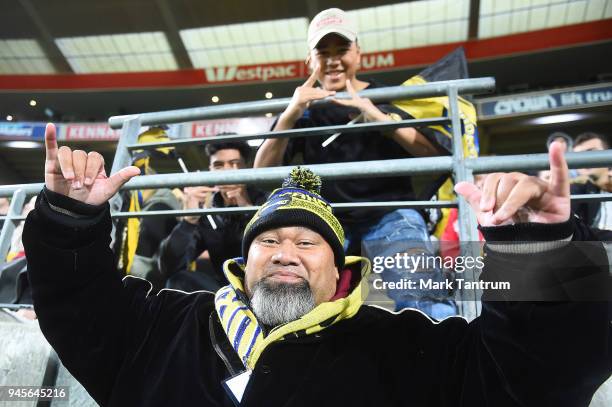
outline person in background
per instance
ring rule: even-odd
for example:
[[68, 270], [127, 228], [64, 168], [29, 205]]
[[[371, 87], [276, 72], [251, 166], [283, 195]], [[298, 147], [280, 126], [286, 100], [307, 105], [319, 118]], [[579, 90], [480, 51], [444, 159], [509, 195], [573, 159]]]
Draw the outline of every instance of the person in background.
[[[149, 283], [128, 276], [122, 280], [114, 273], [109, 246], [111, 222], [108, 200], [140, 170], [129, 166], [107, 177], [96, 154], [80, 157], [65, 149], [58, 151], [54, 126], [47, 125], [45, 186], [26, 222], [24, 239], [40, 328], [66, 367], [101, 406], [185, 406], [200, 405], [258, 407], [416, 406], [445, 407], [502, 406], [586, 407], [595, 391], [612, 373], [609, 274], [607, 256], [603, 246], [593, 244], [589, 229], [571, 215], [567, 166], [560, 146], [554, 142], [549, 157], [552, 175], [550, 184], [520, 173], [489, 173], [483, 190], [465, 181], [455, 187], [472, 208], [488, 242], [481, 277], [483, 282], [510, 281], [519, 288], [496, 294], [490, 288], [483, 293], [482, 312], [471, 323], [455, 316], [436, 323], [420, 312], [408, 309], [398, 313], [364, 304], [370, 263], [366, 258], [344, 255], [344, 231], [328, 201], [320, 195], [321, 179], [308, 170], [296, 168], [247, 224], [242, 241], [242, 258], [229, 259], [224, 267], [229, 283], [215, 294], [208, 292], [186, 293], [170, 289], [151, 296]], [[555, 288], [555, 296], [545, 301], [514, 301], [516, 293], [550, 288]], [[574, 299], [575, 294], [606, 294], [600, 300], [584, 301]], [[92, 182], [74, 182], [85, 173]], [[607, 291], [598, 290], [602, 281], [608, 281]]]
[[572, 152], [573, 150], [574, 143], [571, 137], [567, 134], [563, 132], [557, 131], [550, 135], [547, 139], [546, 143], [547, 151], [553, 142], [557, 141], [561, 142], [565, 152]]
[[[185, 216], [160, 245], [160, 267], [164, 275], [168, 276], [167, 287], [187, 291], [202, 290], [214, 291], [228, 283], [222, 271], [222, 264], [226, 259], [240, 256], [240, 244], [245, 226], [250, 218], [250, 214], [220, 214], [204, 216]], [[227, 185], [190, 187], [184, 188], [183, 209], [239, 207], [258, 205], [265, 201], [267, 195], [256, 187], [241, 185]], [[236, 141], [207, 144], [205, 150], [209, 163], [209, 171], [236, 170], [246, 168], [250, 155], [250, 147], [246, 142]], [[194, 262], [204, 251], [208, 251], [212, 268], [206, 272], [194, 272]]]
[[[160, 242], [168, 236], [177, 223], [176, 217], [145, 217], [141, 218], [128, 218], [123, 229], [118, 267], [122, 275], [131, 275], [147, 279], [152, 283], [155, 291], [157, 291], [165, 286], [165, 276], [160, 272], [158, 263]], [[137, 190], [124, 192], [124, 202], [129, 212], [168, 210], [176, 210], [181, 207], [175, 191], [165, 188]], [[172, 155], [173, 148], [163, 147], [152, 150], [135, 150], [132, 159], [133, 165], [140, 169], [141, 174], [151, 175], [157, 173], [154, 169], [154, 161]], [[152, 127], [138, 136], [138, 143], [169, 141], [166, 133], [167, 127], [162, 125]]]
[[[579, 176], [572, 180], [571, 191], [573, 195], [586, 194], [599, 194], [612, 192], [612, 168], [601, 167], [603, 168], [585, 168], [577, 170]], [[589, 226], [598, 229], [612, 231], [612, 201], [595, 202], [591, 201], [577, 202], [572, 203], [573, 211], [585, 221]], [[574, 152], [596, 151], [607, 150], [610, 148], [609, 141], [604, 135], [591, 132], [587, 132], [579, 135], [575, 141]]]
[[[560, 131], [556, 131], [550, 135], [547, 139], [546, 144], [547, 151], [548, 151], [552, 142], [557, 141], [561, 142], [566, 152], [573, 152], [574, 143], [573, 139], [566, 133]], [[550, 170], [543, 170], [538, 172], [538, 177], [542, 179], [546, 182], [548, 182], [550, 174]], [[578, 176], [578, 172], [574, 169], [570, 169], [570, 178], [574, 178]]]
[[[305, 83], [296, 89], [289, 105], [274, 124], [273, 131], [345, 124], [359, 122], [384, 122], [411, 118], [406, 112], [388, 103], [374, 103], [369, 99], [360, 97], [357, 92], [385, 86], [377, 82], [361, 80], [356, 76], [362, 62], [356, 25], [347, 13], [335, 7], [321, 12], [314, 17], [308, 29], [307, 42], [309, 51], [306, 61], [312, 73]], [[258, 150], [254, 163], [255, 168], [283, 165], [293, 162], [297, 156], [301, 156], [304, 164], [320, 164], [334, 162], [348, 162], [433, 156], [448, 154], [434, 139], [430, 139], [417, 128], [400, 128], [390, 132], [368, 131], [330, 136], [299, 138], [273, 138], [265, 140]], [[346, 230], [346, 249], [349, 254], [363, 253], [370, 258], [406, 253], [413, 258], [432, 255], [433, 250], [423, 215], [415, 209], [376, 210], [361, 210], [341, 211], [338, 215]], [[392, 176], [379, 178], [353, 178], [325, 183], [323, 193], [331, 202], [358, 202], [415, 200], [415, 195], [410, 176]], [[417, 308], [436, 319], [456, 314], [456, 307], [448, 293], [441, 290], [425, 290], [408, 293], [389, 290], [388, 295], [394, 300], [396, 310], [408, 307]], [[383, 269], [383, 279], [392, 282], [430, 280], [443, 281], [443, 270], [423, 268], [411, 271], [392, 267]], [[322, 106], [310, 106], [313, 101], [332, 98], [340, 91], [347, 91], [352, 99], [333, 99], [334, 104]]]

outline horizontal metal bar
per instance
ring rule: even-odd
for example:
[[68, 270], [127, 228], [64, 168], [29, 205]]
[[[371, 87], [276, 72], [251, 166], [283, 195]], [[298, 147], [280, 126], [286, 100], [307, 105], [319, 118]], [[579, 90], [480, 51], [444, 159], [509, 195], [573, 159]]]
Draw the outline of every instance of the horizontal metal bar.
[[[190, 216], [199, 216], [213, 214], [253, 213], [261, 207], [257, 206], [249, 206], [247, 207], [209, 208], [182, 210], [147, 211], [131, 212], [119, 212], [111, 214], [113, 218], [117, 218], [169, 216], [175, 217]], [[436, 208], [457, 207], [457, 201], [384, 201], [382, 202], [340, 203], [332, 203], [331, 206], [337, 211], [343, 211], [353, 209], [388, 209], [411, 208]], [[578, 202], [589, 201], [601, 202], [602, 201], [612, 201], [612, 193], [604, 193], [600, 194], [590, 194], [572, 195], [571, 199]], [[0, 220], [25, 220], [26, 216], [21, 215], [16, 217], [0, 216]]]
[[346, 134], [360, 132], [378, 130], [376, 131], [392, 130], [404, 127], [412, 127], [449, 124], [451, 119], [445, 118], [430, 118], [428, 119], [418, 119], [384, 122], [378, 122], [362, 123], [350, 125], [343, 125], [316, 127], [311, 128], [264, 132], [255, 134], [225, 135], [220, 136], [173, 140], [165, 142], [134, 144], [126, 146], [128, 150], [154, 149], [164, 147], [214, 143], [226, 141], [244, 141], [256, 139], [304, 137], [309, 137], [333, 134], [339, 132]]
[[[179, 217], [184, 216], [197, 216], [217, 214], [253, 213], [258, 210], [261, 206], [250, 206], [246, 207], [208, 208], [181, 210], [170, 210], [150, 211], [128, 212], [119, 212], [112, 214], [112, 218], [148, 217], [165, 216]], [[386, 202], [368, 202], [346, 203], [332, 203], [331, 206], [337, 211], [345, 211], [353, 209], [387, 209], [410, 208], [425, 208], [434, 207], [438, 208], [451, 207], [456, 207], [456, 201], [388, 201]]]
[[[306, 165], [325, 179], [344, 179], [356, 177], [369, 178], [388, 176], [425, 174], [450, 172], [453, 159], [449, 156], [430, 157], [343, 163]], [[256, 169], [168, 174], [161, 174], [135, 177], [121, 189], [138, 189], [245, 183], [253, 184], [282, 181], [293, 167], [285, 166]], [[484, 173], [496, 171], [504, 171], [549, 169], [548, 154], [530, 154], [474, 158], [465, 160], [465, 165], [476, 173]], [[567, 153], [566, 158], [570, 168], [612, 167], [612, 150], [604, 150], [575, 153]], [[0, 186], [0, 197], [9, 196], [17, 189], [23, 189], [28, 196], [38, 193], [44, 184], [21, 184]]]
[[[465, 160], [466, 167], [471, 169], [476, 173], [501, 172], [510, 171], [533, 170], [544, 170], [549, 169], [549, 163], [548, 154], [543, 153], [539, 154], [528, 154], [503, 156], [481, 157], [474, 159]], [[587, 168], [608, 167], [612, 167], [612, 150], [601, 150], [603, 151], [573, 152], [565, 155], [569, 168]]]
[[392, 209], [411, 208], [415, 209], [430, 208], [438, 208], [457, 207], [457, 201], [438, 201], [424, 200], [422, 201], [392, 201], [345, 203], [332, 203], [331, 205], [335, 210], [342, 211], [357, 209]]
[[247, 206], [243, 207], [211, 208], [192, 209], [184, 210], [166, 210], [148, 211], [126, 212], [117, 212], [110, 215], [114, 218], [122, 219], [136, 217], [140, 218], [149, 217], [172, 217], [193, 216], [197, 216], [219, 214], [231, 214], [254, 213], [259, 209], [259, 206]]
[[[26, 196], [30, 196], [37, 195], [43, 187], [45, 183], [32, 183], [30, 184], [20, 184], [6, 185], [0, 186], [0, 197], [8, 197], [12, 196], [13, 192], [18, 189], [24, 190]], [[41, 161], [41, 170], [44, 165]]]
[[32, 309], [34, 308], [33, 304], [16, 304], [0, 303], [0, 309], [8, 309], [12, 310], [27, 309]]
[[[135, 177], [123, 187], [130, 190], [137, 189], [188, 186], [233, 184], [242, 183], [251, 184], [281, 182], [295, 166], [265, 168], [187, 173], [161, 174]], [[451, 166], [451, 156], [437, 157], [369, 161], [363, 162], [352, 162], [328, 164], [304, 165], [325, 179], [375, 178], [385, 176], [410, 175], [445, 172], [449, 171]]]
[[[306, 166], [325, 179], [375, 178], [380, 177], [439, 173], [450, 172], [452, 164], [452, 157], [446, 156], [354, 162], [310, 165]], [[251, 184], [273, 182], [278, 182], [284, 179], [293, 166], [267, 168], [175, 174], [164, 174], [136, 177], [125, 185], [125, 189], [136, 189], [187, 186], [247, 183]], [[545, 153], [534, 155], [522, 155], [487, 157], [465, 160], [465, 166], [478, 172], [504, 171], [526, 169], [545, 169], [549, 168], [548, 157]], [[568, 154], [567, 158], [570, 168], [580, 168], [602, 166], [612, 166], [612, 150]]]
[[[269, 100], [245, 102], [206, 107], [202, 107], [145, 113], [134, 115], [124, 115], [111, 117], [108, 122], [111, 128], [118, 129], [122, 127], [123, 122], [138, 115], [143, 126], [159, 124], [165, 124], [185, 122], [208, 119], [214, 119], [241, 116], [242, 117], [282, 112], [289, 104], [291, 98], [281, 98]], [[380, 102], [425, 97], [442, 96], [446, 94], [449, 85], [456, 86], [460, 94], [475, 94], [489, 92], [495, 88], [495, 79], [491, 77], [463, 79], [458, 80], [434, 82], [420, 85], [387, 87], [366, 90], [359, 92], [360, 96], [368, 98], [375, 102]], [[350, 98], [348, 92], [342, 92], [335, 95], [337, 99]], [[329, 98], [325, 100], [315, 101], [313, 105], [333, 103]]]
[[600, 194], [586, 194], [572, 195], [571, 197], [572, 201], [580, 202], [589, 201], [599, 202], [608, 201], [612, 201], [612, 193], [602, 193]]
[[0, 215], [0, 220], [5, 220], [22, 221], [26, 219], [28, 217], [24, 215], [12, 216], [8, 216], [2, 215], [1, 217]]

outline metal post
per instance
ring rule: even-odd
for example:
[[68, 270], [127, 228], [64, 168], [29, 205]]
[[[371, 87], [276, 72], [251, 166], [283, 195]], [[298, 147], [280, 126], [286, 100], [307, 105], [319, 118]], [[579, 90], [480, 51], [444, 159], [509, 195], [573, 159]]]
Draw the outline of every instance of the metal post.
[[[140, 130], [140, 121], [138, 117], [135, 117], [124, 122], [121, 134], [117, 146], [111, 170], [111, 175], [117, 172], [123, 168], [131, 164], [131, 153], [128, 151], [127, 146], [136, 143]], [[110, 201], [111, 208], [111, 212], [121, 210], [122, 203], [120, 195], [116, 194]]]
[[23, 208], [26, 196], [25, 192], [21, 189], [17, 189], [13, 194], [10, 205], [9, 210], [0, 234], [0, 265], [4, 264], [8, 253], [10, 249], [11, 241], [12, 236], [19, 221], [12, 219], [16, 216], [20, 216]]
[[[452, 132], [453, 138], [453, 172], [455, 183], [464, 181], [473, 182], [473, 176], [472, 171], [466, 168], [463, 153], [463, 145], [462, 128], [460, 118], [460, 111], [458, 101], [458, 91], [456, 86], [450, 85], [448, 89], [449, 114], [451, 119]], [[458, 196], [458, 219], [460, 244], [462, 256], [478, 257], [479, 253], [475, 249], [475, 242], [479, 242], [478, 235], [477, 224], [475, 216], [468, 203], [462, 196]], [[462, 315], [469, 320], [474, 319], [479, 313], [479, 304], [477, 300], [475, 292], [464, 292], [461, 293], [462, 299]], [[463, 272], [465, 280], [474, 281], [476, 277], [473, 269], [467, 269]]]
[[[136, 143], [141, 127], [139, 116], [135, 116], [123, 123], [122, 131], [117, 146], [111, 170], [111, 175], [117, 172], [123, 168], [131, 164], [131, 154], [127, 147], [128, 145]], [[116, 193], [109, 202], [111, 213], [121, 211], [123, 205], [123, 201], [120, 193]], [[111, 247], [114, 247], [117, 235], [116, 230], [116, 223], [113, 221]]]
[[141, 123], [139, 117], [135, 116], [123, 123], [121, 135], [118, 142], [115, 155], [113, 161], [111, 172], [113, 174], [123, 168], [131, 164], [131, 154], [126, 147], [136, 143], [140, 133]]

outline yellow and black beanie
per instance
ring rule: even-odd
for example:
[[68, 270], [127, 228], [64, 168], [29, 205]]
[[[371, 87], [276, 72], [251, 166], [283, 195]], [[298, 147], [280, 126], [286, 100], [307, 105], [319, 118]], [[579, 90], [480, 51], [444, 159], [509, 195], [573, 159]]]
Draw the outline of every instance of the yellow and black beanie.
[[284, 181], [281, 188], [274, 190], [268, 199], [255, 214], [245, 228], [242, 244], [243, 257], [246, 262], [250, 245], [254, 238], [266, 230], [282, 227], [295, 226], [304, 226], [320, 234], [330, 245], [334, 253], [336, 267], [340, 269], [344, 266], [344, 232], [340, 223], [333, 213], [331, 206], [320, 194], [321, 184], [321, 178], [308, 169], [297, 167], [292, 170], [290, 174]]

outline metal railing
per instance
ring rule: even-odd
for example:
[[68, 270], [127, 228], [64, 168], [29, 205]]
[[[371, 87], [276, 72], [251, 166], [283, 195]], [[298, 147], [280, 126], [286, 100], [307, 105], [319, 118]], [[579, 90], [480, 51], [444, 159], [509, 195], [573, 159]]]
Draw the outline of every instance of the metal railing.
[[[141, 144], [136, 143], [141, 126], [174, 123], [206, 119], [252, 115], [283, 111], [289, 104], [289, 98], [215, 106], [110, 117], [109, 124], [113, 129], [122, 128], [111, 172], [115, 172], [131, 163], [131, 151], [138, 149], [150, 149], [173, 146], [198, 145], [221, 141], [275, 138], [311, 137], [340, 132], [347, 135], [366, 130], [391, 130], [403, 127], [450, 124], [453, 137], [453, 156], [398, 159], [348, 163], [307, 165], [324, 179], [339, 179], [442, 173], [451, 173], [456, 182], [473, 180], [473, 174], [500, 171], [549, 169], [547, 154], [516, 155], [465, 159], [463, 153], [458, 98], [460, 94], [475, 94], [489, 92], [495, 88], [493, 77], [428, 83], [423, 85], [390, 87], [361, 91], [360, 96], [379, 102], [437, 96], [448, 96], [448, 117], [378, 123], [369, 123], [260, 133], [251, 135], [231, 135]], [[278, 182], [286, 177], [290, 166], [215, 172], [201, 172], [140, 176], [133, 179], [123, 186], [124, 190], [246, 183], [251, 184]], [[358, 208], [402, 208], [459, 207], [459, 234], [461, 241], [478, 241], [477, 225], [474, 215], [463, 198], [459, 196], [456, 201], [419, 201], [340, 203], [332, 204], [339, 210]], [[15, 225], [24, 218], [20, 215], [26, 195], [36, 194], [44, 184], [29, 184], [0, 186], [0, 197], [12, 196], [11, 208], [5, 222], [0, 237], [0, 265], [4, 261]], [[228, 208], [212, 208], [174, 211], [122, 212], [120, 198], [118, 193], [111, 201], [111, 211], [114, 218], [157, 216], [176, 216], [239, 212], [254, 212], [258, 207]], [[612, 165], [612, 150], [583, 153], [568, 153], [567, 160], [570, 168], [583, 168]], [[466, 293], [462, 314], [470, 319], [480, 313], [476, 293]], [[612, 193], [571, 198], [584, 200], [612, 200]], [[347, 93], [337, 93], [336, 98], [351, 98]], [[332, 103], [328, 99], [312, 103], [318, 105]], [[475, 279], [468, 272], [466, 279]], [[461, 250], [470, 250], [471, 244]], [[461, 253], [474, 256], [478, 253]]]

